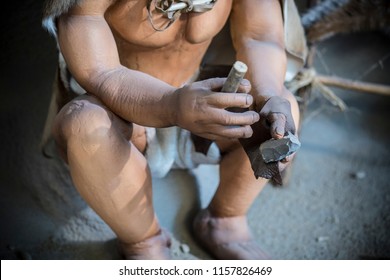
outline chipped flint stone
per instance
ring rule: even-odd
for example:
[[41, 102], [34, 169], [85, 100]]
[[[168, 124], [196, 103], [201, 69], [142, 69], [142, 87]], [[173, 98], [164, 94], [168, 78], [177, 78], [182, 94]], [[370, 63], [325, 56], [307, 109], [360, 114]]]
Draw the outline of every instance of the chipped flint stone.
[[280, 139], [271, 139], [264, 142], [260, 145], [260, 152], [264, 161], [266, 163], [279, 161], [290, 155], [295, 152], [300, 148], [301, 144], [297, 137], [288, 131], [288, 135]]

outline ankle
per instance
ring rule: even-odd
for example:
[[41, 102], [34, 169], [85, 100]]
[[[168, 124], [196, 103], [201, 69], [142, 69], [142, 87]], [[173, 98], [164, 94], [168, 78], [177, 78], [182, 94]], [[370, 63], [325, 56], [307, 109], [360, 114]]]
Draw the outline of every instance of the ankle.
[[215, 203], [212, 202], [206, 209], [210, 214], [212, 217], [219, 218], [228, 218], [235, 217], [246, 216], [247, 212], [247, 209], [240, 210], [229, 207], [220, 206], [218, 203], [214, 202]]
[[245, 240], [251, 240], [252, 238], [251, 232], [249, 228], [246, 216], [222, 217], [216, 217], [212, 215], [208, 209], [203, 209], [205, 210], [201, 210], [195, 219], [194, 224], [194, 229], [198, 234], [202, 232], [207, 235], [209, 235], [210, 240], [221, 242], [230, 242], [238, 240], [244, 241]]
[[201, 246], [213, 256], [218, 259], [265, 259], [269, 258], [266, 253], [264, 253], [253, 238], [250, 231], [247, 221], [246, 216], [230, 217], [213, 217], [209, 212], [207, 208], [198, 213], [193, 224], [194, 235]]
[[138, 242], [130, 243], [125, 242], [118, 240], [118, 247], [119, 251], [124, 258], [127, 259], [170, 259], [170, 254], [171, 240], [170, 236], [166, 230], [162, 229], [155, 235]]

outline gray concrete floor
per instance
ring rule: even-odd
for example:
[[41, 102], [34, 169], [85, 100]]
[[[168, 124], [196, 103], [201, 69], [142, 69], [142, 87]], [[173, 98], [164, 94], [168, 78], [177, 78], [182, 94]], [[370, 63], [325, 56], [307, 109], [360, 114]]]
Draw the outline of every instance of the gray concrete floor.
[[[302, 146], [293, 165], [291, 178], [287, 186], [278, 189], [268, 184], [249, 211], [249, 221], [257, 241], [276, 259], [390, 259], [390, 150], [388, 146], [390, 142], [390, 97], [335, 89], [335, 93], [348, 105], [348, 111], [341, 112], [327, 101], [320, 93], [314, 93], [304, 117], [301, 133]], [[117, 259], [114, 236], [110, 230], [80, 198], [72, 186], [66, 167], [59, 161], [42, 157], [38, 147], [50, 97], [50, 88], [55, 69], [56, 57], [54, 41], [40, 28], [40, 1], [24, 1], [6, 10], [8, 17], [2, 18], [1, 51], [2, 74], [0, 78], [1, 101], [0, 106], [2, 135], [0, 145], [2, 152], [0, 160], [0, 222], [0, 259]], [[174, 170], [165, 179], [154, 179], [154, 195], [157, 214], [163, 226], [170, 230], [175, 238], [173, 254], [177, 259], [211, 259], [206, 253], [196, 245], [189, 231], [191, 218], [197, 210], [207, 205], [218, 184], [218, 166], [202, 166], [192, 171]], [[337, 36], [319, 44], [315, 66], [318, 72], [367, 81], [390, 84], [390, 38], [379, 32]], [[360, 179], [353, 175], [359, 172], [364, 175]], [[189, 245], [189, 253], [184, 245]]]

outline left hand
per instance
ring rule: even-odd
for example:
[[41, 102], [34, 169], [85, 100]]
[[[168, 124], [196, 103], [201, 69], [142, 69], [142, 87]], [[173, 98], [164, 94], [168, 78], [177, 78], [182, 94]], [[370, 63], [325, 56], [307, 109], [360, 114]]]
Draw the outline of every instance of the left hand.
[[[272, 138], [279, 139], [285, 136], [288, 131], [292, 133], [292, 134], [296, 134], [296, 130], [294, 121], [292, 116], [291, 109], [291, 104], [287, 99], [280, 96], [272, 96], [266, 100], [264, 104], [259, 113], [260, 115], [260, 121], [267, 127], [269, 127], [269, 131]], [[279, 172], [282, 172], [292, 161], [296, 153], [290, 155], [278, 162], [278, 166]]]
[[270, 163], [266, 163], [262, 160], [260, 160], [259, 150], [258, 148], [261, 143], [271, 138], [278, 139], [283, 137], [287, 131], [296, 134], [296, 130], [292, 115], [290, 102], [285, 98], [278, 96], [272, 96], [265, 101], [260, 108], [255, 111], [260, 111], [260, 121], [252, 125], [253, 135], [251, 138], [244, 139], [240, 139], [241, 144], [249, 157], [251, 165], [256, 177], [262, 177], [268, 179], [274, 178], [275, 182], [282, 184], [281, 172], [291, 163], [295, 155], [295, 153], [278, 162]]
[[289, 130], [292, 134], [296, 134], [296, 130], [294, 122], [291, 111], [291, 104], [287, 99], [280, 96], [272, 96], [265, 101], [259, 113], [260, 115], [260, 121], [267, 127], [269, 127], [270, 131], [271, 137], [275, 139], [279, 139], [283, 137]]

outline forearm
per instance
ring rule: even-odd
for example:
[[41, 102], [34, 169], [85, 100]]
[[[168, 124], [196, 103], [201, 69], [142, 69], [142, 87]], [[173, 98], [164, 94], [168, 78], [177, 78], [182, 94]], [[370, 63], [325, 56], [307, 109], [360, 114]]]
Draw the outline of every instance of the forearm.
[[277, 95], [282, 95], [286, 68], [286, 57], [284, 43], [283, 15], [279, 0], [234, 0], [231, 18], [231, 31], [233, 43], [236, 51], [237, 59], [245, 62], [248, 66], [248, 73], [247, 78], [251, 81], [252, 87], [252, 92], [258, 110], [267, 98]]
[[175, 107], [175, 88], [149, 75], [120, 66], [112, 70], [99, 72], [91, 77], [89, 92], [98, 98], [111, 110], [116, 114], [124, 119], [144, 126], [159, 127], [175, 126]]
[[237, 60], [245, 62], [248, 66], [247, 79], [251, 80], [252, 90], [251, 92], [257, 106], [261, 106], [265, 100], [272, 96], [281, 95], [284, 91], [284, 82], [286, 67], [286, 55], [283, 46], [274, 42], [258, 41], [251, 39], [240, 46], [237, 51]]

